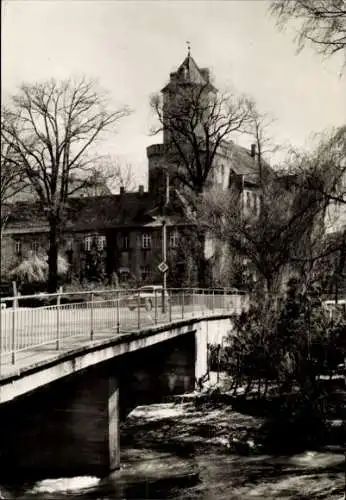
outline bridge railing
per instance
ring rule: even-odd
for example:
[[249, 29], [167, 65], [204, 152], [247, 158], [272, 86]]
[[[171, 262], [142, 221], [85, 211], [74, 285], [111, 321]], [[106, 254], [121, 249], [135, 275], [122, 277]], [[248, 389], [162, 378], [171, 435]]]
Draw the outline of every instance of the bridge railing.
[[155, 290], [151, 293], [141, 289], [121, 289], [80, 292], [76, 293], [68, 292], [63, 293], [8, 297], [1, 299], [0, 347], [1, 365], [16, 364], [17, 360], [27, 355], [38, 355], [51, 351], [69, 348], [73, 349], [83, 341], [101, 340], [105, 337], [136, 330], [149, 326], [197, 316], [219, 314], [223, 312], [238, 314], [248, 308], [248, 296], [230, 289], [221, 289], [182, 288], [178, 289]]

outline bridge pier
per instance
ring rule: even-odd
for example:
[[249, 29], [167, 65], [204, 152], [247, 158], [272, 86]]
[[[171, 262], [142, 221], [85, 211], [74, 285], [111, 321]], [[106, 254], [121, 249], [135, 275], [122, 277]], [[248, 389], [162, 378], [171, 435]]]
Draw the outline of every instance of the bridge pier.
[[1, 408], [1, 420], [0, 473], [4, 480], [8, 480], [13, 474], [13, 479], [24, 478], [35, 479], [84, 475], [103, 476], [120, 467], [119, 418], [119, 379], [103, 370], [92, 369], [52, 384]]

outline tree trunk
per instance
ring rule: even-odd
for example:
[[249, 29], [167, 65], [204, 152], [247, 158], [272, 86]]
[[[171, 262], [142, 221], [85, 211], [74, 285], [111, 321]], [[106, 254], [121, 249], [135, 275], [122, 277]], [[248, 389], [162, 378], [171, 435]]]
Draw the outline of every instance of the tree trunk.
[[50, 225], [49, 239], [48, 262], [48, 293], [56, 293], [58, 286], [58, 243], [59, 225], [57, 219], [50, 219], [49, 223]]

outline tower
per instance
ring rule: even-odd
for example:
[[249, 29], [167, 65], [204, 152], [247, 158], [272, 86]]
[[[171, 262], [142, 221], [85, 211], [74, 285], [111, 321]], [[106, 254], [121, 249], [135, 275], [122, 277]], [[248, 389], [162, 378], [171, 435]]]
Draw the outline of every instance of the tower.
[[[198, 99], [201, 108], [207, 109], [207, 105], [210, 99], [217, 91], [210, 81], [210, 73], [208, 68], [199, 68], [190, 53], [190, 47], [188, 47], [188, 54], [182, 63], [175, 72], [170, 73], [170, 78], [168, 84], [161, 90], [162, 96], [162, 113], [163, 143], [151, 145], [147, 148], [147, 152], [149, 172], [149, 190], [159, 202], [164, 194], [166, 189], [166, 171], [169, 166], [172, 143], [172, 128], [174, 128], [174, 120], [181, 119], [188, 116], [189, 112], [192, 112], [192, 107], [194, 100]], [[203, 113], [200, 113], [201, 124], [201, 133], [202, 131]], [[183, 142], [183, 135], [180, 140]]]
[[168, 145], [170, 141], [170, 121], [189, 112], [189, 108], [198, 103], [202, 109], [204, 103], [206, 108], [212, 95], [216, 94], [216, 90], [210, 81], [210, 72], [208, 68], [199, 68], [189, 52], [187, 56], [179, 67], [176, 72], [170, 73], [170, 81], [161, 91], [163, 98], [163, 144]]

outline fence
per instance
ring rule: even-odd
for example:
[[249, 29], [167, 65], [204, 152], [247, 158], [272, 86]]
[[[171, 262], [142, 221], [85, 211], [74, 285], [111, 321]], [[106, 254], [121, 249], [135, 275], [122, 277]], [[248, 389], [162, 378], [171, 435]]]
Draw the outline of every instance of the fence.
[[197, 316], [219, 314], [223, 312], [238, 314], [248, 307], [248, 298], [245, 294], [235, 293], [226, 289], [196, 289], [167, 289], [165, 293], [160, 289], [149, 292], [144, 289], [128, 290], [96, 291], [34, 295], [28, 296], [6, 297], [1, 299], [0, 348], [0, 363], [15, 365], [18, 355], [26, 351], [38, 350], [43, 348], [59, 350], [63, 347], [71, 347], [81, 341], [102, 339], [104, 337], [136, 330], [149, 326]]

